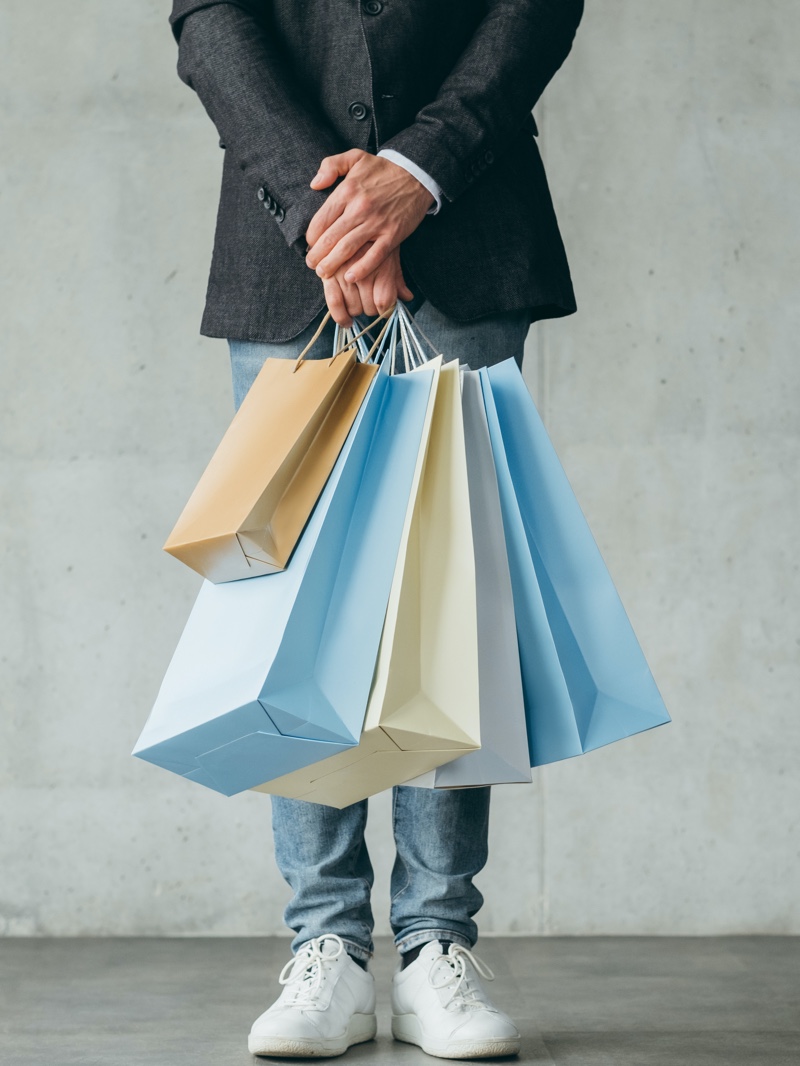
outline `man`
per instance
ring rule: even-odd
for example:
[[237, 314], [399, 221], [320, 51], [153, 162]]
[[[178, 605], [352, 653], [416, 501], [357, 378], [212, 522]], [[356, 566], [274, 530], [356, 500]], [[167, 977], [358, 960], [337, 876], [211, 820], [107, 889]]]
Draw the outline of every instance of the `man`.
[[[520, 363], [529, 322], [575, 311], [570, 274], [536, 144], [532, 107], [569, 51], [582, 13], [582, 0], [174, 0], [171, 22], [179, 46], [179, 76], [197, 92], [218, 130], [225, 155], [219, 212], [202, 332], [229, 340], [237, 405], [268, 356], [295, 357], [313, 333], [326, 304], [339, 326], [390, 308], [399, 298], [409, 302], [422, 328], [439, 350], [475, 368], [513, 356]], [[487, 861], [488, 788], [443, 792], [403, 787], [393, 793], [393, 824], [397, 854], [392, 876], [391, 921], [402, 963], [392, 985], [393, 1035], [439, 1057], [477, 1058], [517, 1053], [520, 1036], [510, 1019], [492, 1005], [479, 979], [492, 976], [470, 951], [478, 936], [473, 918], [483, 901], [472, 880]], [[279, 978], [285, 987], [278, 1001], [255, 1022], [248, 1043], [254, 1054], [329, 1057], [375, 1035], [375, 992], [367, 964], [372, 951], [371, 866], [364, 841], [367, 802], [341, 810], [274, 797], [275, 859], [295, 893], [286, 913], [296, 953]]]

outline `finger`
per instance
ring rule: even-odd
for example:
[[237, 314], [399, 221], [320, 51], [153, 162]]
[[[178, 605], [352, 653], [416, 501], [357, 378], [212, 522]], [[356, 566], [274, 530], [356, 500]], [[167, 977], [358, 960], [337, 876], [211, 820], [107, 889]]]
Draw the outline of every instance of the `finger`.
[[[371, 273], [378, 269], [395, 248], [390, 239], [385, 236], [381, 236], [376, 240], [371, 248], [351, 267], [346, 271], [346, 281], [353, 283], [357, 283]], [[321, 266], [325, 265], [326, 260], [322, 260]]]
[[413, 299], [414, 295], [405, 281], [401, 266], [398, 262], [395, 278], [398, 297], [405, 301], [409, 301]]
[[318, 229], [316, 225], [307, 232], [307, 240], [310, 246], [306, 258], [307, 265], [312, 269], [316, 269], [321, 261], [331, 252], [336, 245], [354, 226], [354, 222], [349, 214], [347, 201], [337, 199], [337, 203], [331, 214], [331, 221], [325, 229]]
[[[307, 264], [313, 269], [318, 268], [323, 259], [331, 254], [338, 243], [359, 226], [366, 226], [368, 231], [378, 231], [383, 223], [372, 202], [367, 198], [353, 191], [354, 187], [346, 181], [330, 198], [335, 201], [335, 219], [324, 232], [318, 232], [317, 227], [310, 228], [307, 238], [312, 246], [306, 257]], [[328, 267], [324, 276], [332, 276], [344, 264], [345, 260], [340, 261], [337, 253], [336, 261], [337, 265], [332, 268]]]
[[378, 314], [378, 310], [374, 295], [374, 286], [372, 278], [367, 278], [357, 286], [363, 308], [363, 313], [373, 317]]
[[351, 149], [343, 153], [323, 158], [318, 171], [310, 183], [311, 188], [322, 189], [329, 187], [340, 177], [345, 176], [356, 162], [366, 153], [359, 149]]
[[[371, 236], [366, 239], [371, 241], [384, 225], [382, 215], [369, 198], [352, 191], [357, 188], [345, 181], [333, 194], [335, 221], [322, 232], [316, 226], [309, 226], [306, 238], [311, 246], [306, 256], [306, 263], [313, 270], [318, 269], [324, 259], [332, 254], [338, 243], [348, 237], [350, 232], [362, 225]], [[351, 245], [346, 245], [337, 251], [334, 260], [324, 265], [324, 273], [319, 277], [332, 277], [345, 263], [345, 259], [354, 253], [350, 251]]]
[[390, 272], [385, 272], [378, 275], [375, 282], [373, 292], [377, 313], [384, 313], [390, 309], [396, 302], [397, 296], [396, 285]]
[[[316, 269], [317, 274], [323, 278], [331, 276], [347, 265], [349, 260], [353, 258], [368, 243], [375, 238], [367, 225], [358, 225], [343, 234], [328, 254], [318, 262]], [[361, 271], [359, 280], [364, 278], [370, 271]], [[364, 255], [372, 253], [372, 249]], [[361, 260], [357, 266], [361, 267]]]
[[[344, 194], [342, 189], [333, 194], [331, 198], [334, 202], [329, 213], [330, 221], [326, 228], [322, 229], [321, 226], [325, 219], [322, 207], [318, 213], [320, 217], [320, 227], [316, 223], [317, 215], [313, 219], [306, 236], [310, 246], [306, 258], [306, 263], [314, 270], [320, 263], [348, 233], [361, 224], [361, 220], [356, 217], [353, 205]], [[328, 276], [332, 276], [335, 271], [328, 271]]]
[[[322, 236], [340, 217], [346, 209], [347, 200], [334, 193], [328, 199], [319, 209], [312, 218], [306, 233], [306, 241], [312, 250]], [[327, 245], [324, 250], [315, 257], [313, 264], [307, 261], [311, 269], [315, 268], [319, 260], [328, 250]]]
[[323, 287], [327, 305], [335, 322], [341, 327], [349, 329], [352, 325], [352, 319], [347, 310], [342, 292], [338, 282], [335, 278], [324, 282]]
[[349, 314], [354, 317], [364, 314], [363, 303], [357, 286], [348, 284], [341, 279], [339, 276], [335, 279], [338, 283], [343, 294], [345, 305]]

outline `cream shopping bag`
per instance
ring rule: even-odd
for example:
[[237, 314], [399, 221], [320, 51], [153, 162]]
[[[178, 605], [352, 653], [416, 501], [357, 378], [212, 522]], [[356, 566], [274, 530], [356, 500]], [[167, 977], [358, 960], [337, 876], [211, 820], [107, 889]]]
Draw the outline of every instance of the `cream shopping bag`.
[[308, 360], [303, 358], [325, 325], [327, 316], [309, 345], [296, 361], [277, 358], [267, 359], [224, 436], [163, 548], [215, 584], [272, 573], [284, 568], [330, 474], [378, 367], [358, 360], [355, 344], [326, 360]]
[[462, 397], [473, 537], [475, 551], [479, 656], [481, 749], [461, 757], [407, 783], [420, 787], [451, 788], [510, 783], [530, 783], [532, 777], [528, 752], [527, 729], [512, 590], [497, 480], [479, 373], [462, 367]]
[[419, 496], [402, 539], [394, 576], [361, 741], [357, 747], [256, 787], [260, 791], [342, 807], [430, 770], [480, 746], [476, 587], [458, 363], [452, 362], [442, 366]]

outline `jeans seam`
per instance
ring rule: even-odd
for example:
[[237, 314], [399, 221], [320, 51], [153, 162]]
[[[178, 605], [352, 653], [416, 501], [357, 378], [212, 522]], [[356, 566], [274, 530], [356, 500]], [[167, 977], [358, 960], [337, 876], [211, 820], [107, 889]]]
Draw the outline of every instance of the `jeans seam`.
[[[406, 874], [406, 882], [404, 886], [390, 898], [390, 909], [392, 909], [397, 900], [407, 891], [411, 883], [411, 877], [407, 865], [398, 852], [397, 856], [403, 864], [403, 868]], [[394, 790], [392, 800], [392, 828], [396, 848], [397, 836], [397, 790]]]

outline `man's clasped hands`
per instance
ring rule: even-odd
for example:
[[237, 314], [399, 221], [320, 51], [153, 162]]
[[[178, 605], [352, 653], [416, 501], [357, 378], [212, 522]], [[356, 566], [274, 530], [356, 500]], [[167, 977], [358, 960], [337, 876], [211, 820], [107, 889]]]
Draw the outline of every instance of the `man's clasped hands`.
[[358, 149], [352, 149], [344, 153], [324, 158], [310, 186], [318, 191], [329, 188], [343, 178], [312, 219], [306, 234], [308, 248], [306, 263], [322, 279], [327, 305], [339, 326], [350, 327], [354, 316], [363, 314], [373, 316], [389, 309], [399, 299], [408, 300], [413, 297], [405, 282], [400, 263], [399, 246], [418, 226], [434, 202], [430, 192], [407, 171], [389, 160]]

